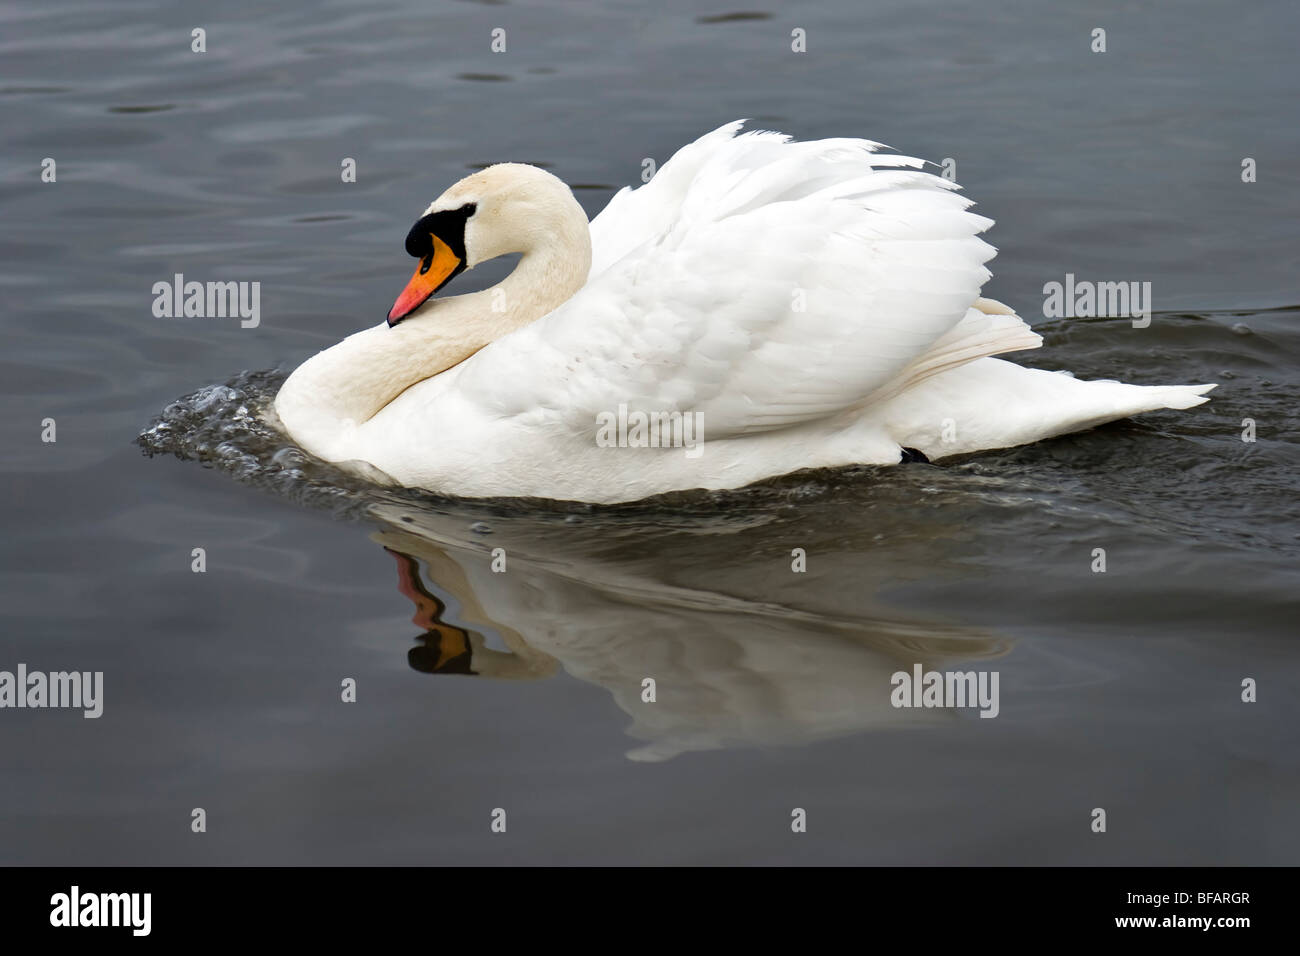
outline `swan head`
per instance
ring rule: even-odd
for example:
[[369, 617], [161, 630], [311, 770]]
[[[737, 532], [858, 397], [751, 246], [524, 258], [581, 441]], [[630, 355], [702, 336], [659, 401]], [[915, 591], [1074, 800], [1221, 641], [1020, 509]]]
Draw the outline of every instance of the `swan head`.
[[[420, 264], [386, 317], [390, 328], [411, 315], [453, 278], [485, 261], [516, 252], [528, 253], [542, 244], [579, 244], [572, 254], [581, 255], [583, 241], [589, 268], [590, 246], [586, 217], [566, 183], [542, 169], [527, 164], [501, 163], [481, 170], [457, 182], [430, 205], [409, 231], [405, 243], [406, 251]], [[581, 238], [566, 233], [581, 222]]]

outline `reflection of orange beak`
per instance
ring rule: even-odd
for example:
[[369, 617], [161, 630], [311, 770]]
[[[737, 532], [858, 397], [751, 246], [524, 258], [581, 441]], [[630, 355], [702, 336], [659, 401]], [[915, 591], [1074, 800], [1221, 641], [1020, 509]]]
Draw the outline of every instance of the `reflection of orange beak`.
[[387, 321], [391, 328], [414, 311], [456, 274], [462, 269], [464, 263], [437, 235], [431, 235], [433, 253], [424, 258], [388, 314]]

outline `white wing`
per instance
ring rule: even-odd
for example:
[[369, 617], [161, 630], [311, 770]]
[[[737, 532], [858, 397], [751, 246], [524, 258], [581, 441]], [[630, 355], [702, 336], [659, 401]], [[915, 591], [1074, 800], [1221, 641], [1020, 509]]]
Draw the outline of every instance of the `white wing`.
[[592, 224], [594, 263], [587, 285], [556, 311], [483, 349], [463, 370], [458, 390], [490, 416], [590, 432], [596, 415], [626, 404], [630, 410], [702, 412], [711, 439], [758, 432], [829, 416], [857, 405], [916, 363], [974, 307], [994, 249], [977, 237], [992, 221], [972, 214], [953, 184], [919, 170], [921, 159], [876, 153], [878, 143], [838, 138], [799, 144], [770, 131], [734, 135], [741, 124], [732, 123], [681, 149], [645, 187], [619, 192]]
[[648, 183], [635, 189], [624, 186], [591, 222], [592, 262], [589, 276], [593, 278], [643, 243], [663, 235], [676, 223], [693, 181], [707, 162], [730, 143], [745, 121], [734, 121], [679, 149]]

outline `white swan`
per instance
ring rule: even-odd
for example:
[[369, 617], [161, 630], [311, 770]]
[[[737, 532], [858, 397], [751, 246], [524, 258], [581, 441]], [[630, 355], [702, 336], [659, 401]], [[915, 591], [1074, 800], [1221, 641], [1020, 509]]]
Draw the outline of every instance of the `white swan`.
[[[332, 462], [364, 461], [403, 485], [467, 497], [530, 496], [598, 502], [629, 501], [676, 489], [731, 488], [808, 467], [898, 463], [905, 448], [935, 458], [1028, 443], [1154, 409], [1198, 406], [1211, 385], [1142, 387], [1029, 369], [988, 356], [1038, 346], [1042, 340], [1007, 307], [979, 296], [994, 249], [977, 236], [993, 223], [972, 213], [949, 181], [919, 171], [919, 159], [877, 153], [880, 144], [850, 138], [798, 143], [773, 132], [739, 133], [735, 121], [680, 149], [645, 186], [620, 191], [590, 224], [565, 183], [538, 168], [517, 164], [494, 165], [463, 179], [431, 204], [406, 238], [406, 249], [421, 263], [384, 324], [355, 334], [304, 362], [283, 384], [274, 406], [283, 428], [303, 449]], [[514, 271], [493, 289], [441, 299], [429, 297], [459, 272], [508, 253], [523, 253]]]

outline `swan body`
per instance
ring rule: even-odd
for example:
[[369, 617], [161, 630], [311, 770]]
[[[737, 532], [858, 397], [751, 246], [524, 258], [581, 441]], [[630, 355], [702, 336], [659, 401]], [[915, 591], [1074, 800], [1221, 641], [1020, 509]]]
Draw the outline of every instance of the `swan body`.
[[[601, 502], [630, 501], [673, 490], [733, 488], [805, 468], [898, 463], [906, 447], [933, 459], [1029, 443], [1154, 409], [1198, 406], [1211, 386], [1138, 386], [1023, 368], [994, 355], [1037, 347], [1041, 340], [1010, 308], [979, 296], [994, 250], [978, 236], [990, 226], [946, 180], [920, 171], [920, 159], [877, 152], [879, 144], [848, 138], [799, 143], [770, 131], [738, 134], [740, 122], [729, 124], [680, 149], [645, 186], [620, 191], [590, 224], [566, 185], [541, 169], [519, 164], [494, 165], [463, 179], [431, 204], [406, 239], [419, 267], [385, 323], [357, 333], [303, 363], [283, 384], [274, 406], [282, 427], [304, 449], [331, 462], [365, 462], [399, 484], [467, 497], [528, 496]], [[492, 290], [432, 299], [440, 285], [483, 260], [521, 252], [516, 269]]]

